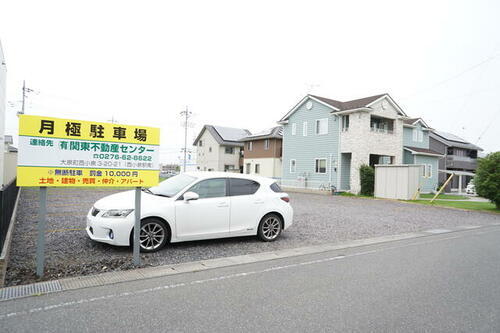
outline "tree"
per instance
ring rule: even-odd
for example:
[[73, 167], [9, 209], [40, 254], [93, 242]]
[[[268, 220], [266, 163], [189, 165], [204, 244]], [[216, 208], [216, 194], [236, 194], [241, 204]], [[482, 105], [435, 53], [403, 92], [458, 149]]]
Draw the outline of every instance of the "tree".
[[475, 188], [478, 195], [488, 199], [496, 205], [497, 209], [500, 209], [500, 150], [499, 152], [491, 153], [486, 157], [478, 160], [478, 165], [474, 179]]
[[372, 196], [374, 195], [374, 189], [375, 173], [374, 168], [368, 165], [364, 164], [362, 165], [361, 165], [359, 170], [360, 174], [360, 181], [361, 189], [360, 193], [361, 195]]

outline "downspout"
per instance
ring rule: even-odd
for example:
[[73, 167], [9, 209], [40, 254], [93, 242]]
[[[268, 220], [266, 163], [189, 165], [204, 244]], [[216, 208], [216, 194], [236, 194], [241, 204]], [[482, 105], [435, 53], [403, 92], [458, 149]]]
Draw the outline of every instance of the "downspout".
[[338, 128], [338, 151], [337, 170], [337, 190], [341, 190], [341, 182], [340, 184], [341, 176], [341, 133], [342, 135], [341, 128], [341, 116], [335, 115], [337, 116]]
[[332, 184], [332, 172], [333, 166], [332, 161], [333, 155], [331, 152], [329, 155], [329, 170], [330, 168], [329, 177], [329, 182], [331, 186]]

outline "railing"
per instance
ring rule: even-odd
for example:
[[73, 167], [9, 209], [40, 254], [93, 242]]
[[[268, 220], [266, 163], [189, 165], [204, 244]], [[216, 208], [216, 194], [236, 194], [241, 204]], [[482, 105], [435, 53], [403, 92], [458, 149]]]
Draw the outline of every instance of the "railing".
[[477, 158], [473, 158], [468, 156], [450, 155], [447, 155], [447, 158], [450, 160], [459, 161], [472, 162], [476, 162], [477, 160]]
[[446, 158], [446, 167], [458, 168], [472, 170], [476, 169], [477, 165], [477, 159], [466, 156], [462, 156], [448, 155]]
[[3, 248], [3, 245], [9, 228], [12, 215], [19, 189], [16, 185], [16, 180], [14, 179], [10, 184], [4, 187], [3, 191], [0, 191], [0, 253]]
[[327, 181], [313, 180], [305, 178], [300, 178], [296, 179], [280, 179], [276, 181], [280, 186], [301, 189], [321, 190], [330, 191], [334, 187], [333, 184]]
[[393, 134], [394, 132], [393, 130], [389, 129], [379, 128], [371, 126], [370, 128], [372, 132], [381, 133], [389, 134]]

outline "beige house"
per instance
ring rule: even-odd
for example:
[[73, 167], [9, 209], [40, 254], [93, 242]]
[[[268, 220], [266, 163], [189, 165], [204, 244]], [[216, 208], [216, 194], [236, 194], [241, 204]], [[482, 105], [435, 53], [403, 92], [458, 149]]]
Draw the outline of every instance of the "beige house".
[[200, 132], [192, 145], [197, 146], [197, 170], [202, 171], [212, 171], [243, 172], [243, 151], [244, 143], [239, 140], [251, 134], [249, 130], [243, 129], [209, 125], [205, 125]]
[[245, 137], [241, 141], [245, 143], [243, 167], [243, 172], [247, 174], [254, 174], [266, 177], [275, 178], [281, 178], [282, 172], [282, 136], [283, 128], [278, 126], [259, 133]]

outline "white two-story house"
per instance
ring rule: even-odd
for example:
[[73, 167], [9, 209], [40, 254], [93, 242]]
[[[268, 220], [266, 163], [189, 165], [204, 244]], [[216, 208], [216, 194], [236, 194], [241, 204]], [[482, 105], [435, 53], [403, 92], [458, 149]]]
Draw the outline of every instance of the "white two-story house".
[[194, 142], [193, 145], [197, 147], [197, 170], [202, 171], [212, 171], [243, 172], [243, 153], [244, 143], [239, 140], [251, 134], [249, 130], [243, 129], [209, 125], [204, 125]]

